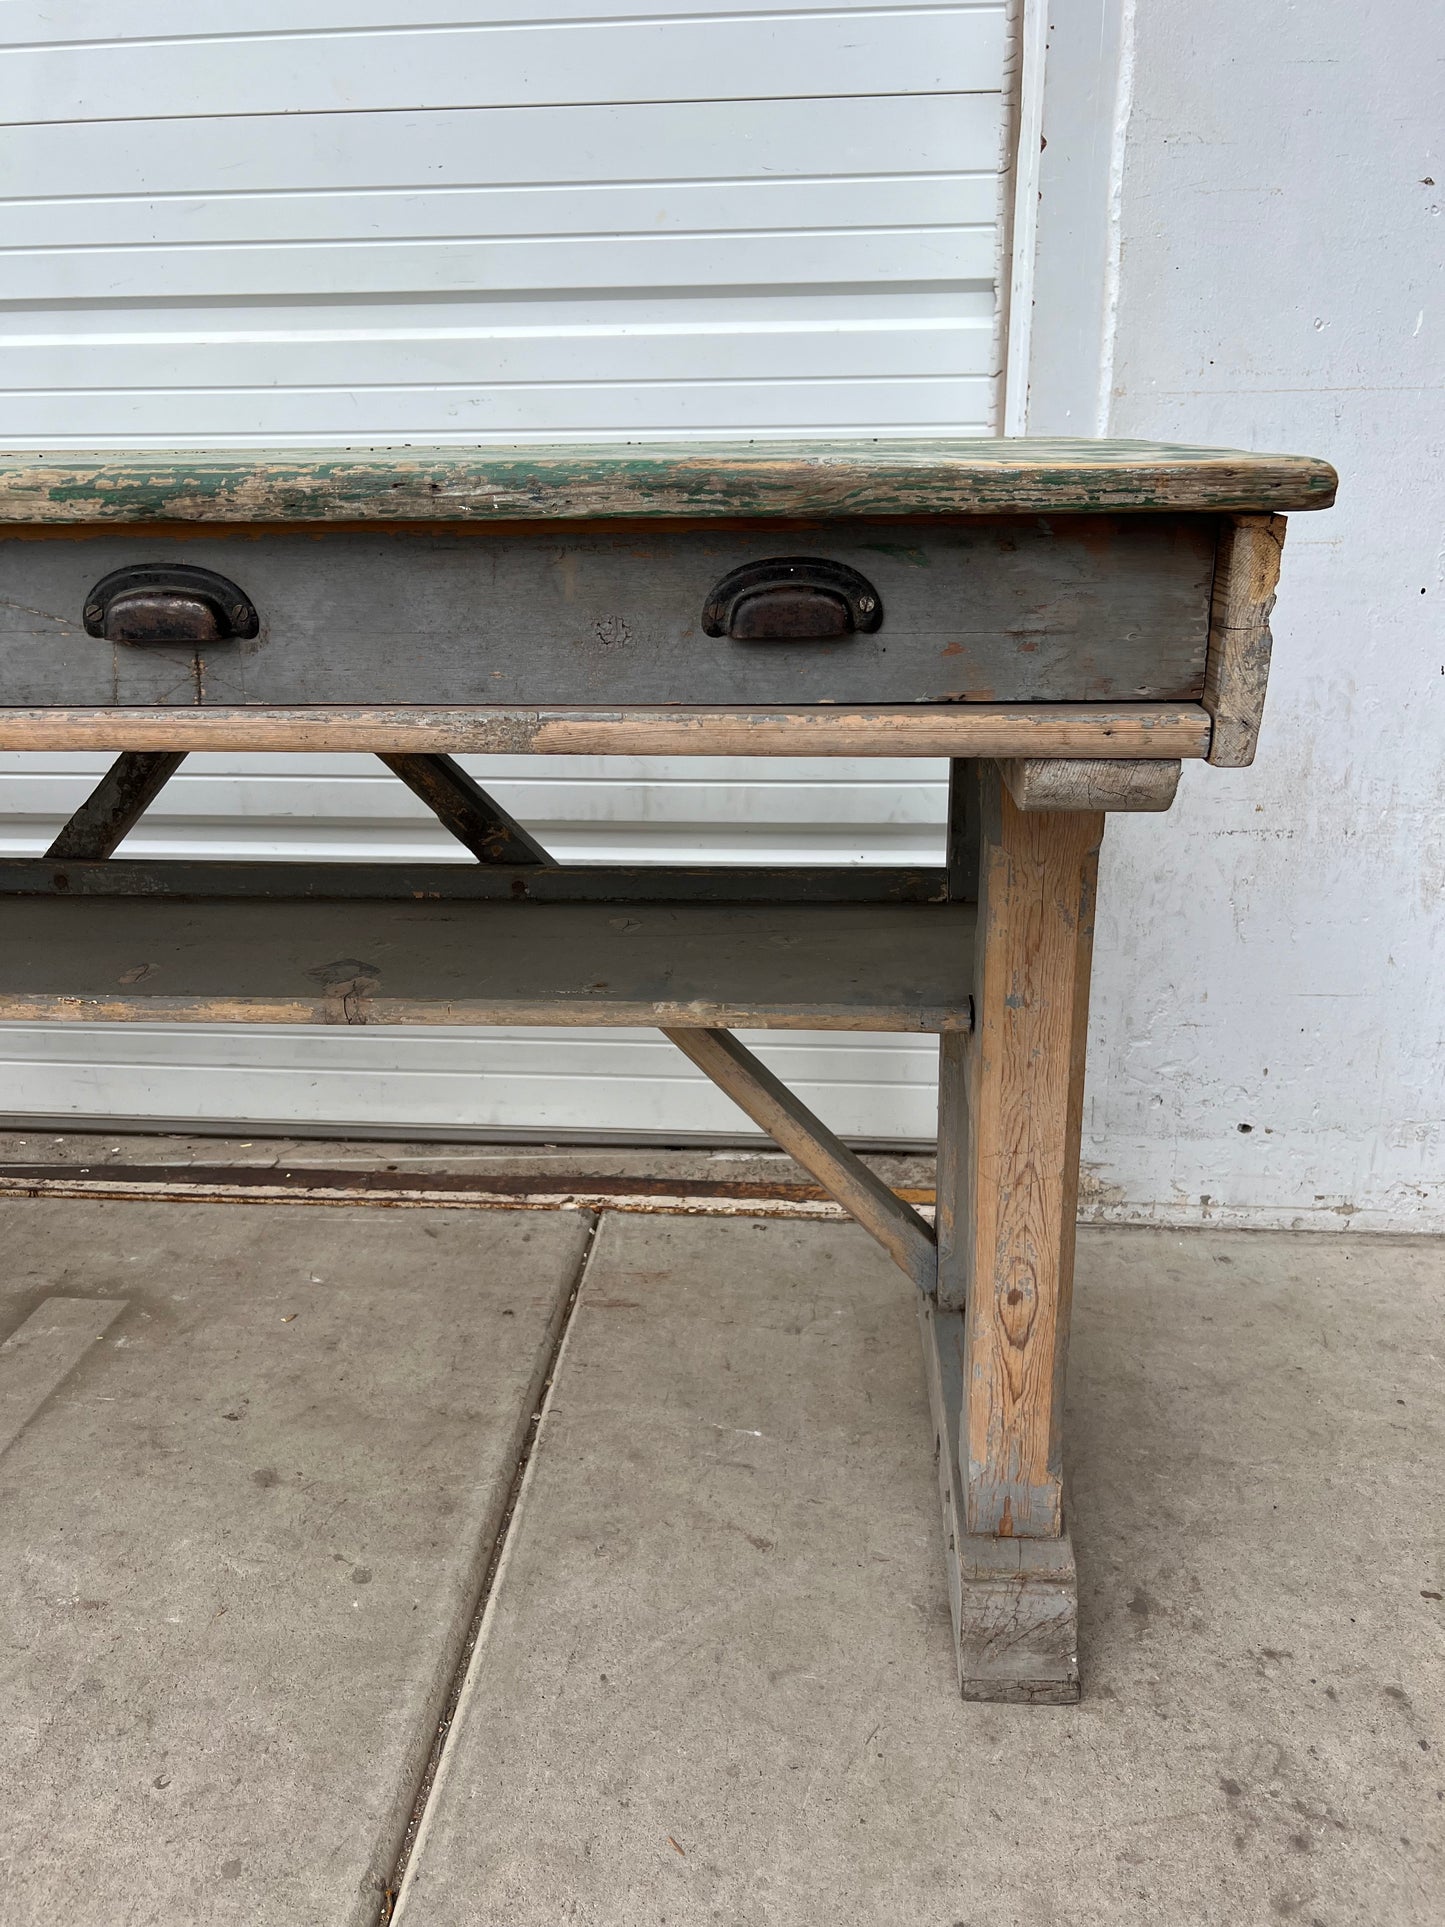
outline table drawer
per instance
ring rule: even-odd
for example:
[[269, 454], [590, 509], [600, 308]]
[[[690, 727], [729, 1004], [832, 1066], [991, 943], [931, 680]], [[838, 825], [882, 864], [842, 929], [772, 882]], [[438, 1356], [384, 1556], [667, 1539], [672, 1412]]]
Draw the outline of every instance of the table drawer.
[[[0, 705], [643, 704], [1172, 701], [1197, 699], [1203, 684], [1217, 520], [1203, 515], [1090, 516], [652, 528], [599, 524], [172, 528], [23, 530], [0, 538]], [[213, 572], [241, 590], [256, 613], [239, 635], [190, 641], [115, 639], [158, 627], [146, 602], [174, 566]], [[703, 614], [720, 582], [739, 568], [784, 559], [803, 590], [770, 590], [766, 572], [707, 625]], [[105, 578], [138, 565], [156, 565], [157, 577], [98, 620], [93, 591]], [[211, 617], [191, 604], [189, 634], [199, 637]], [[799, 563], [826, 564], [811, 588]]]

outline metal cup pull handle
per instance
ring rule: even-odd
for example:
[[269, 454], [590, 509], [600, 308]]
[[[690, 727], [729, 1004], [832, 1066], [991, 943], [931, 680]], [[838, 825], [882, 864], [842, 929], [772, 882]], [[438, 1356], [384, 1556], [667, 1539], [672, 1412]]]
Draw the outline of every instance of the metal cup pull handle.
[[856, 569], [825, 558], [777, 558], [746, 564], [730, 572], [713, 589], [701, 613], [704, 633], [744, 641], [840, 640], [851, 634], [877, 631], [883, 620], [882, 602], [875, 588]]
[[109, 573], [95, 585], [85, 599], [83, 618], [86, 633], [111, 641], [132, 644], [200, 644], [255, 637], [259, 629], [259, 617], [251, 599], [230, 580], [209, 569], [181, 563], [133, 564]]

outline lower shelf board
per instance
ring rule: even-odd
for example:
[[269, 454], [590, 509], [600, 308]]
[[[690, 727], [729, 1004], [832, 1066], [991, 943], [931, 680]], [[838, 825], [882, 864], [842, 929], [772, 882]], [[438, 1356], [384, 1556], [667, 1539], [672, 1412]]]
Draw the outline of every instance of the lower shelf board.
[[937, 1032], [968, 1028], [975, 911], [972, 905], [559, 903], [472, 901], [169, 899], [0, 896], [0, 1020], [480, 1025], [639, 1025]]

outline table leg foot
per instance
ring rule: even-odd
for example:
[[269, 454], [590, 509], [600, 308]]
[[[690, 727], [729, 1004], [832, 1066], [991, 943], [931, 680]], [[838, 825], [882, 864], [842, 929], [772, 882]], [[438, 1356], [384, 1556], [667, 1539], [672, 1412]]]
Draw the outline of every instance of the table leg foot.
[[968, 1534], [963, 1527], [963, 1492], [958, 1467], [958, 1443], [962, 1416], [964, 1320], [961, 1313], [938, 1310], [931, 1300], [919, 1299], [919, 1311], [943, 1520], [945, 1553], [960, 1691], [966, 1700], [1014, 1703], [1070, 1704], [1080, 1697], [1077, 1651], [1077, 1585], [1073, 1549], [1067, 1533], [1041, 1539]]

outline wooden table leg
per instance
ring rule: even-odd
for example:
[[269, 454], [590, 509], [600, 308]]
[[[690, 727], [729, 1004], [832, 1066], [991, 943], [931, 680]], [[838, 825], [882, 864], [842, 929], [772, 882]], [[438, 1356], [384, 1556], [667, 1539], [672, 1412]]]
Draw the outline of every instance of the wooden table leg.
[[978, 765], [979, 921], [972, 1035], [943, 1039], [941, 1054], [937, 1302], [921, 1308], [950, 1559], [961, 1688], [967, 1698], [1065, 1701], [1077, 1698], [1076, 1582], [1065, 1524], [1061, 1421], [1073, 1268], [1086, 1027], [1098, 852], [1105, 818], [1096, 811], [1020, 811], [990, 763]]

